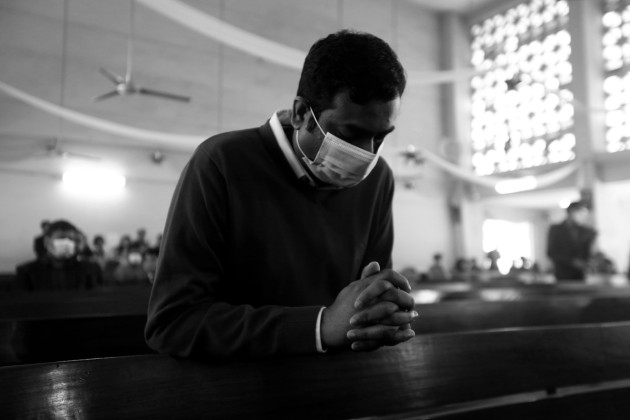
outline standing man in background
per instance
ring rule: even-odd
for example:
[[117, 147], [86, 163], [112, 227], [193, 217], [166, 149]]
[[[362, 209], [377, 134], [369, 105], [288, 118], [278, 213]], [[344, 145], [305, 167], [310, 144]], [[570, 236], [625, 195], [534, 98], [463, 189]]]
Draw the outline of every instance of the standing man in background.
[[404, 70], [392, 49], [383, 40], [366, 33], [341, 31], [315, 42], [305, 59], [297, 93], [290, 110], [277, 111], [262, 127], [220, 134], [200, 144], [182, 173], [170, 207], [149, 306], [145, 335], [149, 345], [157, 351], [184, 357], [237, 357], [254, 358], [296, 354], [314, 354], [331, 349], [366, 351], [407, 341], [414, 335], [409, 325], [417, 316], [408, 281], [390, 267], [393, 238], [392, 205], [394, 182], [391, 170], [379, 156], [380, 146], [394, 127], [406, 81]]
[[551, 226], [548, 233], [547, 248], [547, 254], [554, 264], [554, 274], [557, 281], [585, 281], [589, 260], [593, 252], [593, 248], [597, 234], [595, 230], [586, 225], [589, 215], [589, 208], [583, 202], [573, 202], [567, 208], [567, 217], [563, 222]]

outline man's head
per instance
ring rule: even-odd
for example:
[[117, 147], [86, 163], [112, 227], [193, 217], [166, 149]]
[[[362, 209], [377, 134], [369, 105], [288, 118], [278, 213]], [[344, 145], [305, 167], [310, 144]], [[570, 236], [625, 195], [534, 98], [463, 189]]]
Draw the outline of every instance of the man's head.
[[385, 41], [371, 34], [345, 30], [330, 35], [316, 42], [310, 49], [304, 63], [298, 87], [297, 96], [305, 99], [318, 117], [323, 110], [334, 107], [334, 99], [339, 93], [346, 92], [350, 100], [360, 106], [372, 101], [387, 102], [402, 96], [406, 85], [406, 78], [404, 70], [395, 53]]
[[370, 153], [376, 153], [387, 134], [394, 130], [394, 123], [400, 107], [400, 98], [405, 89], [406, 81], [404, 70], [395, 53], [387, 43], [371, 34], [341, 30], [316, 42], [311, 48], [305, 60], [296, 98], [293, 105], [291, 122], [295, 130], [294, 148], [300, 147], [296, 152], [302, 154], [311, 161], [315, 159], [327, 132], [354, 146]]
[[72, 224], [65, 220], [58, 220], [51, 223], [45, 233], [44, 240], [45, 246], [49, 256], [56, 260], [67, 260], [77, 256], [78, 246], [80, 239], [80, 231]]
[[581, 202], [573, 202], [568, 206], [566, 210], [568, 219], [574, 223], [579, 225], [583, 225], [587, 222], [589, 214], [589, 210], [585, 203]]

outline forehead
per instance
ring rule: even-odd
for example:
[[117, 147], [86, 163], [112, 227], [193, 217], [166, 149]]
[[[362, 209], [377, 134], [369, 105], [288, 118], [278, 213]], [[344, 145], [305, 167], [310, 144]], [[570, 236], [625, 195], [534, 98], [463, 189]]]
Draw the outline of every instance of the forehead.
[[358, 104], [352, 101], [346, 91], [335, 95], [333, 102], [333, 108], [322, 111], [322, 119], [331, 124], [339, 125], [353, 125], [375, 133], [389, 130], [393, 127], [399, 112], [400, 104], [400, 98], [398, 97], [389, 101], [372, 101], [365, 104]]

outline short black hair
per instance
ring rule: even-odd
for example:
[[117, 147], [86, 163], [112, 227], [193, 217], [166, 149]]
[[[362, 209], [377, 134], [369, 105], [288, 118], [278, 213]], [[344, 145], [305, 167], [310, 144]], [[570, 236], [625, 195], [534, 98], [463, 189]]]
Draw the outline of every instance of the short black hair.
[[405, 72], [395, 52], [385, 41], [368, 33], [350, 30], [342, 30], [319, 40], [311, 47], [304, 62], [298, 88], [297, 95], [302, 97], [309, 103], [317, 117], [324, 110], [331, 107], [334, 97], [339, 93], [346, 91], [353, 102], [362, 105], [374, 100], [389, 101], [403, 95], [406, 84]]
[[65, 220], [62, 219], [51, 222], [45, 232], [45, 236], [50, 236], [53, 232], [60, 231], [67, 231], [71, 230], [76, 232], [80, 232], [79, 231], [76, 226]]

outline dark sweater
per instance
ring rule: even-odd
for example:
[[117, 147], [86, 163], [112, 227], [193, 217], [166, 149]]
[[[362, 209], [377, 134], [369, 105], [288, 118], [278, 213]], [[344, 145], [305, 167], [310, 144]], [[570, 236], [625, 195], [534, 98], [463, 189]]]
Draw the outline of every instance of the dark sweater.
[[[157, 272], [150, 301], [145, 334], [149, 345], [156, 350], [180, 356], [247, 357], [265, 357], [282, 354], [316, 353], [315, 334], [316, 318], [321, 307], [331, 304], [341, 289], [359, 277], [363, 267], [371, 261], [378, 261], [382, 267], [390, 267], [393, 233], [391, 208], [394, 185], [391, 171], [382, 158], [365, 181], [352, 188], [340, 190], [317, 189], [298, 179], [286, 160], [268, 123], [259, 128], [221, 134], [207, 140], [199, 146], [184, 170], [174, 193], [165, 228]], [[285, 131], [290, 139], [292, 128], [284, 125]]]
[[69, 290], [90, 289], [102, 283], [102, 273], [99, 265], [93, 262], [74, 259], [69, 260], [62, 263], [55, 263], [45, 256], [40, 259], [19, 265], [16, 270], [16, 276], [17, 288], [21, 290], [37, 291], [46, 290]]

